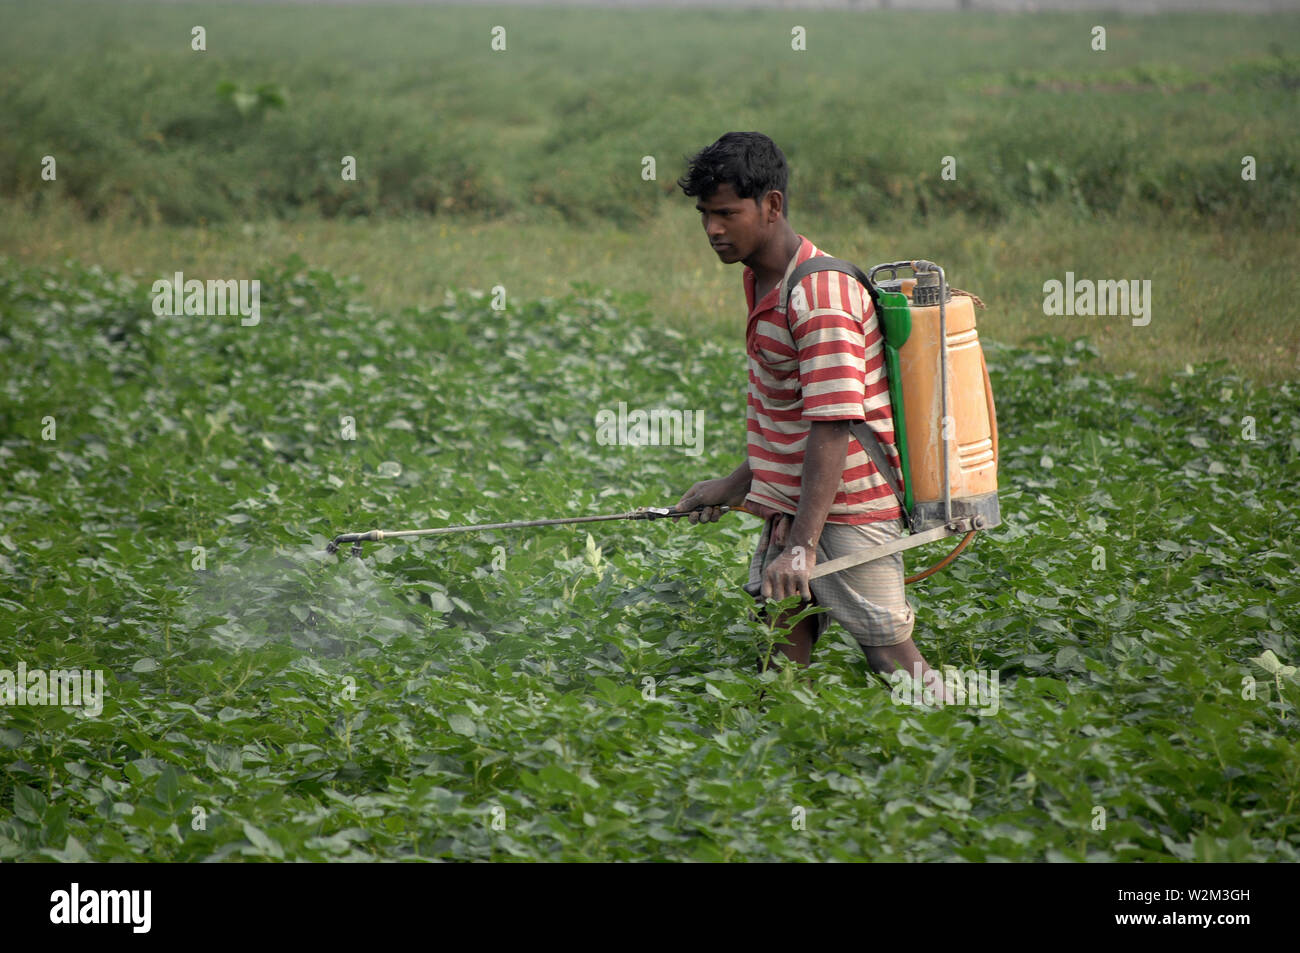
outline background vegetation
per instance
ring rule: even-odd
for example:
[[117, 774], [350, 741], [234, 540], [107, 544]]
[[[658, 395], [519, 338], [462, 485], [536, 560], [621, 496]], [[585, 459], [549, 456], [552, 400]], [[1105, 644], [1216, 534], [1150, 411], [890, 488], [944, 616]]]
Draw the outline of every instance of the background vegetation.
[[[738, 275], [712, 259], [689, 202], [673, 188], [685, 157], [729, 129], [762, 129], [781, 143], [792, 163], [791, 206], [796, 227], [830, 252], [864, 263], [925, 256], [945, 262], [957, 283], [992, 303], [982, 334], [1019, 345], [1044, 332], [1091, 338], [1106, 370], [1137, 373], [1147, 384], [1191, 361], [1225, 358], [1262, 382], [1294, 378], [1300, 362], [1300, 332], [1293, 315], [1299, 131], [1295, 123], [1300, 16], [955, 14], [459, 7], [17, 2], [0, 5], [0, 250], [35, 264], [71, 256], [148, 277], [175, 272], [248, 274], [289, 254], [363, 278], [378, 306], [438, 305], [449, 288], [507, 285], [517, 297], [564, 294], [575, 280], [647, 294], [657, 322], [735, 340], [742, 319]], [[1121, 318], [1045, 317], [1041, 285], [1070, 269], [1080, 278], [1150, 277], [1155, 297], [1152, 325], [1134, 330]], [[41, 156], [58, 158], [58, 181], [40, 180]], [[1089, 48], [1096, 21], [1108, 27], [1106, 52]], [[808, 51], [790, 50], [794, 23], [808, 29]], [[507, 27], [507, 52], [490, 50], [492, 26]], [[190, 50], [190, 29], [207, 28], [207, 52]], [[358, 180], [341, 180], [342, 156], [357, 157]], [[957, 181], [939, 178], [944, 155], [957, 159]], [[641, 180], [642, 156], [656, 157], [656, 181]], [[1241, 180], [1244, 155], [1256, 157], [1257, 180]]]

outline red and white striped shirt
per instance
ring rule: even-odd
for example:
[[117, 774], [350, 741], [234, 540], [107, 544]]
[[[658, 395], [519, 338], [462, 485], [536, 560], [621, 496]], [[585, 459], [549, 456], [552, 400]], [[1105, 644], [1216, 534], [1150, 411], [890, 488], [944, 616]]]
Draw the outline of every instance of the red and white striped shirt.
[[[780, 282], [760, 301], [755, 303], [756, 277], [748, 266], [742, 273], [749, 313], [746, 337], [749, 371], [747, 419], [748, 458], [753, 480], [745, 505], [765, 516], [777, 512], [795, 514], [799, 502], [805, 446], [813, 421], [866, 420], [883, 445], [887, 459], [896, 470], [901, 468], [894, 440], [892, 411], [884, 361], [884, 340], [868, 293], [851, 275], [827, 270], [804, 277], [788, 305], [789, 317], [778, 308], [780, 291], [798, 264], [822, 252], [801, 235], [801, 244]], [[854, 524], [901, 518], [901, 510], [891, 489], [855, 436], [850, 434], [843, 473], [826, 520], [831, 523]]]

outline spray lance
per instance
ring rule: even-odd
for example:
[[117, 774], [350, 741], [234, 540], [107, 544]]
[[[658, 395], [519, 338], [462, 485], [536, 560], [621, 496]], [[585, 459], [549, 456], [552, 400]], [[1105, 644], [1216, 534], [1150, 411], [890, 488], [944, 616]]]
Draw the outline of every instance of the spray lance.
[[[648, 520], [688, 516], [692, 512], [700, 512], [709, 507], [701, 506], [693, 510], [679, 511], [668, 508], [645, 507], [626, 513], [564, 518], [555, 518], [482, 524], [474, 524], [426, 529], [389, 531], [373, 530], [369, 532], [341, 534], [327, 544], [327, 553], [336, 553], [341, 543], [352, 543], [351, 555], [362, 556], [361, 542], [377, 542], [392, 538], [433, 536], [464, 532], [622, 520]], [[752, 512], [741, 506], [720, 505], [715, 507], [723, 512], [731, 511]]]
[[[341, 544], [351, 543], [350, 555], [362, 556], [362, 542], [379, 542], [389, 539], [434, 536], [465, 532], [626, 520], [676, 519], [711, 508], [724, 512], [740, 512], [758, 515], [743, 506], [718, 505], [714, 507], [702, 506], [689, 510], [653, 507], [645, 507], [625, 513], [563, 518], [554, 518], [397, 531], [372, 530], [368, 532], [340, 534], [327, 544], [327, 553], [338, 553]], [[922, 573], [906, 579], [907, 583], [915, 582], [947, 566], [964, 547], [974, 530], [985, 527], [983, 517], [977, 516], [956, 519], [947, 524], [902, 538], [893, 542], [854, 553], [815, 566], [809, 575], [814, 579], [950, 535], [967, 533], [966, 540], [944, 560]]]

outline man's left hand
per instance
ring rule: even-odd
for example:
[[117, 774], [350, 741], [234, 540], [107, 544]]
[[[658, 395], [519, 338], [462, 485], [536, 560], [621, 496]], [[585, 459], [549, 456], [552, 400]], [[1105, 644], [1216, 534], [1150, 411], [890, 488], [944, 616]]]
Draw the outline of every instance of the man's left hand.
[[[798, 594], [806, 601], [812, 601], [809, 576], [816, 563], [816, 548], [796, 545], [787, 548], [775, 559], [768, 563], [764, 570], [761, 590], [764, 597], [779, 601], [790, 595]], [[774, 545], [783, 547], [791, 521], [786, 518], [776, 521]]]

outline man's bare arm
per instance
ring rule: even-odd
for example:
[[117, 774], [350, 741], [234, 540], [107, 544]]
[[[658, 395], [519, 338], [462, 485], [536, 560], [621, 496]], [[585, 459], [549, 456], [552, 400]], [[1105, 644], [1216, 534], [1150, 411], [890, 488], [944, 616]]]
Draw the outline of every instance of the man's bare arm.
[[[780, 555], [769, 563], [764, 570], [762, 594], [778, 601], [790, 594], [800, 594], [805, 600], [812, 599], [809, 575], [816, 563], [817, 544], [842, 476], [849, 435], [848, 422], [842, 421], [813, 422], [806, 444], [802, 469], [800, 499], [793, 522], [779, 520], [774, 531], [774, 542], [783, 549]], [[802, 553], [795, 552], [796, 547], [802, 548]]]
[[849, 440], [849, 421], [813, 421], [806, 444], [803, 463], [799, 503], [787, 542], [787, 549], [797, 545], [804, 546], [810, 555], [814, 556], [825, 521], [842, 478]]

